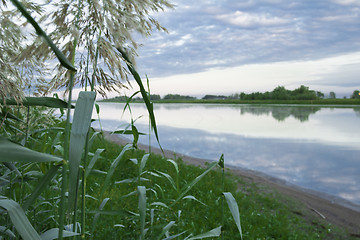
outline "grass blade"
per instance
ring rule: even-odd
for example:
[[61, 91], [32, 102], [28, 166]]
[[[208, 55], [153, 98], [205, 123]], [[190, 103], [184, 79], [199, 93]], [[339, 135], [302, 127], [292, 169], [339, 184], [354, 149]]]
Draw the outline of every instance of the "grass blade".
[[[58, 239], [59, 228], [53, 228], [48, 230], [41, 235], [41, 239], [44, 240], [51, 240]], [[70, 237], [79, 235], [79, 233], [72, 232], [63, 230], [63, 237]]]
[[8, 199], [0, 199], [0, 207], [6, 209], [14, 226], [24, 240], [41, 240], [40, 236], [38, 234], [33, 227], [29, 221], [20, 205], [16, 202], [12, 200]]
[[5, 138], [0, 137], [0, 162], [19, 162], [23, 163], [36, 162], [58, 162], [62, 161], [62, 159], [58, 157], [47, 154], [34, 151], [10, 141]]
[[187, 240], [191, 240], [207, 238], [212, 237], [219, 237], [221, 233], [221, 225], [220, 227], [213, 229], [208, 232], [192, 237], [187, 239]]
[[217, 162], [212, 162], [208, 167], [203, 173], [194, 179], [194, 180], [189, 183], [184, 187], [182, 192], [178, 198], [172, 203], [170, 207], [172, 207], [174, 205], [184, 197], [187, 193], [189, 191], [209, 172], [219, 163]]
[[39, 182], [39, 183], [33, 191], [29, 198], [26, 201], [23, 205], [22, 208], [23, 208], [25, 212], [28, 208], [30, 206], [34, 203], [37, 198], [48, 185], [57, 173], [59, 168], [60, 168], [61, 164], [60, 164], [53, 166], [42, 178]]
[[135, 80], [139, 86], [140, 90], [140, 92], [144, 101], [148, 111], [151, 124], [152, 127], [156, 138], [159, 145], [162, 151], [163, 151], [161, 146], [160, 143], [157, 129], [156, 124], [155, 117], [153, 109], [153, 105], [150, 101], [149, 95], [147, 93], [144, 87], [140, 77], [138, 73], [133, 66], [132, 62], [131, 62], [126, 53], [122, 49], [118, 48], [117, 49], [121, 54], [127, 63], [126, 63], [129, 70], [133, 76]]
[[139, 201], [138, 205], [139, 209], [140, 225], [140, 240], [146, 239], [145, 238], [145, 226], [146, 208], [146, 188], [143, 186], [138, 186]]
[[133, 149], [132, 145], [131, 144], [127, 144], [122, 150], [118, 156], [113, 162], [110, 167], [110, 168], [107, 173], [103, 186], [101, 191], [100, 196], [102, 196], [109, 184], [112, 176], [113, 175], [116, 168], [120, 161], [124, 156], [125, 153], [129, 150]]
[[35, 29], [37, 34], [42, 37], [44, 38], [44, 39], [55, 54], [61, 64], [66, 68], [73, 71], [76, 71], [76, 69], [69, 61], [61, 51], [59, 50], [48, 36], [31, 16], [27, 10], [24, 7], [18, 0], [11, 0], [11, 1], [22, 14], [30, 23]]
[[76, 105], [74, 113], [73, 122], [71, 131], [69, 151], [69, 208], [71, 208], [75, 200], [76, 196], [76, 190], [78, 186], [78, 179], [79, 169], [82, 153], [85, 145], [86, 137], [90, 127], [92, 113], [96, 94], [95, 92], [86, 92], [82, 91], [84, 92], [80, 92]]
[[150, 154], [145, 154], [142, 158], [140, 163], [139, 170], [139, 176], [143, 173], [144, 169], [149, 158]]
[[160, 234], [157, 239], [160, 240], [170, 229], [175, 223], [175, 221], [171, 221], [170, 223], [165, 226]]
[[85, 177], [89, 177], [88, 176], [93, 168], [93, 167], [100, 156], [100, 154], [106, 149], [97, 149], [94, 155], [86, 168], [85, 173]]
[[[25, 97], [22, 101], [22, 105], [27, 106], [44, 106], [52, 108], [67, 108], [68, 103], [62, 100], [57, 98], [47, 97]], [[6, 101], [6, 105], [18, 105], [15, 99], [7, 99]], [[71, 108], [74, 108], [73, 104], [72, 106], [71, 104]]]
[[242, 240], [242, 233], [240, 219], [240, 215], [238, 206], [236, 201], [232, 194], [229, 192], [225, 192], [223, 193], [227, 201], [228, 205], [238, 229], [241, 237]]

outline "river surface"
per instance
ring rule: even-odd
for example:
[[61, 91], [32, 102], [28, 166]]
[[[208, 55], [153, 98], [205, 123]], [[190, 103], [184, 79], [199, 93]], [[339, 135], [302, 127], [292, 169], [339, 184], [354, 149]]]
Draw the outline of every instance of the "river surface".
[[[161, 144], [163, 148], [191, 156], [211, 160], [217, 160], [224, 153], [226, 165], [257, 171], [303, 188], [322, 193], [327, 196], [342, 199], [356, 205], [355, 209], [359, 210], [360, 202], [360, 107], [342, 107], [278, 105], [244, 105], [212, 104], [154, 104], [154, 110]], [[100, 103], [100, 120], [102, 128], [109, 131], [124, 129], [130, 121], [131, 117], [127, 109], [123, 115], [124, 103]], [[149, 133], [149, 121], [147, 112], [144, 104], [137, 103], [131, 105], [132, 118], [140, 132]], [[154, 136], [140, 136], [140, 143], [158, 146]], [[97, 120], [92, 126], [97, 128], [101, 127]], [[96, 112], [92, 117], [97, 118]]]

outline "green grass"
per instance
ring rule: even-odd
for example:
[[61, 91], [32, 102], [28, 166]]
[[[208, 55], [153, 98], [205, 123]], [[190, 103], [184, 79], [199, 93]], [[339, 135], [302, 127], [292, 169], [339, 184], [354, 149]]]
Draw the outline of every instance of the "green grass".
[[[304, 216], [302, 206], [274, 192], [243, 180], [227, 173], [225, 180], [225, 191], [232, 192], [239, 206], [244, 239], [350, 239], [344, 230], [331, 225], [314, 216]], [[148, 206], [146, 221], [148, 226], [150, 219], [150, 209], [154, 209], [155, 214], [153, 233], [158, 233], [169, 221], [177, 221], [171, 229], [174, 234], [187, 231], [196, 235], [207, 231], [221, 225], [221, 194], [222, 190], [221, 177], [221, 169], [217, 168], [202, 179], [189, 193], [205, 205], [190, 199], [183, 200], [168, 210], [161, 207]], [[120, 237], [124, 238], [133, 239], [138, 236], [139, 227], [132, 217], [118, 216], [100, 216], [95, 233], [95, 239], [116, 239]], [[135, 212], [137, 211], [137, 199], [135, 195], [124, 200], [120, 197], [136, 190], [137, 183], [114, 185], [103, 194], [110, 199], [105, 207], [106, 210], [125, 209]], [[160, 201], [168, 205], [175, 199], [178, 193], [167, 179], [150, 176], [146, 176], [150, 181], [141, 183], [148, 189], [154, 189], [154, 193], [147, 191], [147, 203]], [[134, 150], [120, 163], [113, 176], [115, 181], [137, 177], [137, 169], [135, 165], [126, 159], [135, 158], [141, 161], [144, 151]], [[115, 157], [121, 151], [122, 147], [109, 142], [97, 139], [93, 146], [106, 149], [102, 161], [98, 161], [96, 167], [101, 170], [106, 171]], [[165, 160], [162, 156], [151, 154], [146, 167], [146, 171], [159, 171], [167, 173], [176, 179], [177, 174], [173, 165]], [[179, 169], [179, 183], [181, 187], [205, 171], [199, 167], [184, 164], [181, 159], [176, 159]], [[233, 221], [229, 210], [225, 208], [225, 220], [224, 233], [225, 239], [234, 239], [238, 234], [237, 228]], [[88, 182], [88, 193], [98, 199], [102, 187], [99, 183], [103, 182], [103, 177], [99, 176]], [[101, 201], [88, 200], [87, 205], [90, 209], [97, 208], [100, 204]], [[127, 227], [114, 227], [115, 224], [121, 224]]]

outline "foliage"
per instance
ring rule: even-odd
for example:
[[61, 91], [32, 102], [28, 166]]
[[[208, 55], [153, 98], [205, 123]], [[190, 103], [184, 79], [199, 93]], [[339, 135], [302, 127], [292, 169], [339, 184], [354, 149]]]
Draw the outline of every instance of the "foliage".
[[352, 99], [360, 99], [360, 91], [358, 90], [354, 90], [353, 94], [351, 96]]

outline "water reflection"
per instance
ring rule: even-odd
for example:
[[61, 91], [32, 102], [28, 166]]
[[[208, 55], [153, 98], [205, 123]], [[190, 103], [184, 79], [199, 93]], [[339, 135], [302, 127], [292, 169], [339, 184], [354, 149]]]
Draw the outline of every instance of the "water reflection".
[[283, 121], [287, 118], [292, 116], [296, 119], [300, 120], [301, 122], [308, 121], [311, 114], [314, 114], [322, 109], [320, 108], [322, 107], [303, 106], [299, 107], [300, 106], [282, 106], [274, 105], [276, 106], [270, 105], [265, 107], [263, 106], [254, 106], [248, 105], [250, 106], [240, 106], [240, 111], [242, 115], [248, 113], [259, 116], [260, 115], [270, 115], [275, 119], [279, 121]]

